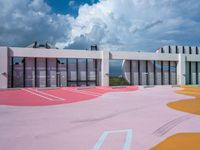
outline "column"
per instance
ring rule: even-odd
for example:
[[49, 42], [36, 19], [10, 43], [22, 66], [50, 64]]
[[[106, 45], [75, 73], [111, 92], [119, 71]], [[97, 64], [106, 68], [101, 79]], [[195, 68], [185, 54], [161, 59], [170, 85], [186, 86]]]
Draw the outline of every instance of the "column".
[[177, 65], [177, 84], [180, 85], [185, 85], [186, 81], [186, 69], [185, 68], [186, 64], [185, 55], [181, 54], [180, 53], [178, 57], [179, 59]]
[[8, 88], [8, 51], [7, 47], [0, 47], [0, 66], [1, 64], [0, 71], [0, 88]]
[[102, 51], [102, 56], [101, 71], [102, 74], [101, 75], [101, 86], [109, 86], [109, 52], [107, 51]]

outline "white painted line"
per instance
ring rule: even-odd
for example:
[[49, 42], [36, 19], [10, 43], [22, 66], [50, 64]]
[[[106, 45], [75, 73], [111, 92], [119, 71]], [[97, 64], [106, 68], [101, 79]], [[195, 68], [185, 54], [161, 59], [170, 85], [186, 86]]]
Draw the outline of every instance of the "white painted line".
[[99, 94], [91, 92], [86, 91], [74, 90], [65, 88], [61, 90], [71, 91], [69, 92], [71, 92], [83, 94], [87, 95], [96, 96], [101, 96], [101, 94]]
[[78, 90], [66, 89], [62, 89], [65, 90], [77, 93], [79, 93], [87, 95], [97, 96], [101, 96], [101, 94], [93, 93], [95, 92], [83, 91]]
[[93, 89], [97, 87], [95, 86], [86, 86], [84, 87], [77, 87], [77, 90], [88, 89]]
[[126, 137], [125, 142], [123, 148], [123, 150], [131, 150], [132, 136], [132, 129], [127, 129], [125, 130], [116, 130], [108, 131], [104, 131], [100, 138], [99, 138], [97, 142], [93, 148], [92, 150], [100, 150], [100, 148], [103, 144], [106, 138], [109, 134], [116, 133], [121, 133], [125, 132], [127, 134]]
[[88, 94], [87, 93], [95, 95], [101, 96], [102, 94], [94, 92], [81, 90], [75, 90], [78, 91]]
[[101, 89], [105, 89], [105, 87], [101, 87], [99, 86], [95, 88]]
[[97, 89], [108, 90], [110, 91], [113, 90], [106, 87], [97, 87]]
[[52, 99], [47, 97], [40, 94], [38, 94], [29, 90], [25, 89], [21, 89], [32, 94], [46, 99], [52, 101], [56, 101]]
[[36, 90], [32, 89], [28, 89], [38, 93], [49, 96], [50, 97], [51, 97], [61, 100], [66, 100], [63, 98], [59, 97], [46, 93]]

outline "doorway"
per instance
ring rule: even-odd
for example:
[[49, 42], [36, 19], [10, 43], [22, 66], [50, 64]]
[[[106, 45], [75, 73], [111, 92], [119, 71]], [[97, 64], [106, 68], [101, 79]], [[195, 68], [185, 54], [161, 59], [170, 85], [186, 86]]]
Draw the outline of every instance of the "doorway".
[[109, 80], [110, 86], [122, 86], [129, 85], [129, 84], [125, 78], [124, 79], [122, 67], [123, 60], [110, 60], [109, 65], [110, 65], [110, 69], [109, 72], [110, 72], [109, 76]]

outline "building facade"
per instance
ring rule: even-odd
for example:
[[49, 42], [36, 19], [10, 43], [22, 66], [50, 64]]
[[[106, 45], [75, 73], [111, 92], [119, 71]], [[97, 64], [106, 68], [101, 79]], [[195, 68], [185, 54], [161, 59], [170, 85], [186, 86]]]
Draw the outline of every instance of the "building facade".
[[109, 86], [109, 60], [124, 60], [122, 66], [124, 78], [132, 85], [171, 85], [200, 84], [200, 47], [178, 46], [165, 46], [159, 49], [155, 52], [130, 52], [108, 51], [68, 50], [62, 50], [53, 48], [49, 45], [38, 47], [34, 44], [26, 48], [12, 47], [0, 47], [0, 88], [38, 87], [51, 87], [74, 86]]
[[[141, 60], [137, 59], [139, 60], [125, 60], [123, 63], [123, 74], [126, 79], [130, 84], [149, 85], [174, 85], [178, 84], [178, 79], [180, 75], [178, 74], [177, 70], [179, 59], [178, 61], [174, 59], [174, 61], [164, 60]], [[161, 48], [160, 48], [155, 52], [157, 53], [168, 54], [169, 58], [170, 57], [177, 54], [182, 58], [184, 62], [182, 62], [183, 67], [184, 71], [183, 70], [182, 74], [184, 73], [185, 78], [184, 80], [185, 84], [200, 84], [200, 64], [199, 60], [192, 60], [192, 57], [196, 57], [195, 58], [199, 56], [200, 51], [199, 47], [183, 46], [165, 46]]]

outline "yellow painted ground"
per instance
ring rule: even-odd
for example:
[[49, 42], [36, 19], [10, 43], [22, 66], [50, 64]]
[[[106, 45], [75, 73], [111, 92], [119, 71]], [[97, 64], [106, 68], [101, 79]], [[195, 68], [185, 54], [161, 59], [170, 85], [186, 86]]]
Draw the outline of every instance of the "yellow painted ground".
[[200, 133], [178, 133], [180, 134], [176, 134], [168, 138], [156, 146], [151, 149], [152, 150], [200, 150]]
[[[169, 137], [159, 144], [151, 149], [152, 150], [200, 150], [200, 133], [179, 133]], [[185, 89], [176, 92], [176, 93], [181, 94], [187, 95], [195, 97], [194, 99], [187, 99], [169, 103], [170, 104], [166, 104], [170, 107], [177, 110], [186, 112], [198, 115], [200, 115], [200, 87], [186, 86], [180, 86]]]
[[196, 98], [194, 99], [187, 99], [174, 102], [172, 102], [168, 104], [167, 105], [172, 108], [178, 110], [194, 114], [199, 115], [200, 115], [200, 87], [186, 86], [180, 86], [185, 89], [175, 92], [178, 94], [182, 94], [192, 96]]

